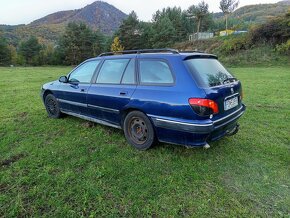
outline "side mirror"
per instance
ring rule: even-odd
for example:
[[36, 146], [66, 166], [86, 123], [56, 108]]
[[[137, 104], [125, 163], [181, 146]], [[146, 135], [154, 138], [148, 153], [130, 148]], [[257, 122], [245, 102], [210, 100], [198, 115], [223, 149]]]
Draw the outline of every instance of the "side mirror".
[[59, 78], [59, 82], [63, 83], [67, 83], [68, 82], [68, 78], [66, 76], [62, 76]]

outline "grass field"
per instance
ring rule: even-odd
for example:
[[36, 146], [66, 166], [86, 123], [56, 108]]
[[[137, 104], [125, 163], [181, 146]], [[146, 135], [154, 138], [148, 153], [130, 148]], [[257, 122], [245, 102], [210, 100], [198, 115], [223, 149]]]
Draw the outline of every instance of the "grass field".
[[0, 217], [31, 216], [71, 217], [88, 216], [92, 217], [101, 216], [146, 216], [163, 217], [184, 216], [207, 217], [257, 217], [290, 217], [290, 74], [289, 67], [256, 68], [235, 68], [231, 69], [243, 83], [244, 91], [244, 101], [247, 106], [247, 111], [240, 121], [241, 131], [236, 135], [211, 144], [211, 149], [190, 149], [180, 146], [161, 144], [145, 152], [136, 151], [126, 143], [122, 131], [98, 125], [94, 125], [83, 120], [71, 117], [55, 120], [48, 118], [39, 96], [40, 88], [43, 83], [53, 80], [67, 73], [71, 68], [45, 68], [0, 68], [1, 83], [0, 90]]

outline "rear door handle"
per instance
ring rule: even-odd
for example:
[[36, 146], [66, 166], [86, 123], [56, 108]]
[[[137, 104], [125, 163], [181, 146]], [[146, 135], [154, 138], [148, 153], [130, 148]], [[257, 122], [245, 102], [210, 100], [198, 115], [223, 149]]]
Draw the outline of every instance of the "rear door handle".
[[81, 92], [85, 92], [85, 89], [81, 89]]
[[128, 94], [128, 92], [122, 91], [121, 90], [120, 95], [124, 96]]

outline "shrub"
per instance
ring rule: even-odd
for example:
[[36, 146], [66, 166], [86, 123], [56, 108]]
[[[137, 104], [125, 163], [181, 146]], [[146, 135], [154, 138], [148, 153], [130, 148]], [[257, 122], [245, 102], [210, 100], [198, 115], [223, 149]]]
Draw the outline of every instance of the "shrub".
[[285, 15], [280, 17], [275, 18], [271, 20], [266, 23], [258, 25], [251, 29], [249, 34], [251, 43], [253, 44], [262, 43], [269, 43], [273, 45], [278, 44], [285, 43], [290, 37], [290, 12]]
[[289, 54], [290, 56], [290, 39], [285, 43], [284, 43], [276, 45], [276, 46], [275, 50], [281, 54], [287, 54], [285, 55]]
[[249, 48], [250, 47], [249, 42], [247, 35], [242, 35], [240, 36], [236, 36], [227, 40], [225, 40], [223, 44], [222, 44], [220, 48], [220, 52], [226, 54], [230, 54], [235, 53], [241, 50], [245, 50]]

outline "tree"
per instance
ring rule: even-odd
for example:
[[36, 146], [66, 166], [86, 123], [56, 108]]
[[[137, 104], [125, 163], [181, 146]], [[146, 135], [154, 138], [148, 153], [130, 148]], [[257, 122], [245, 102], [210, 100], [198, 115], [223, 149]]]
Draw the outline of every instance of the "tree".
[[153, 24], [148, 22], [140, 22], [139, 24], [140, 34], [141, 32], [140, 39], [140, 44], [139, 48], [142, 49], [148, 49], [153, 48], [153, 39], [154, 35]]
[[195, 22], [196, 22], [196, 17], [195, 15], [196, 11], [196, 7], [196, 6], [194, 5], [190, 6], [187, 10], [186, 16], [190, 23], [189, 28], [190, 26], [190, 32], [196, 32], [197, 26]]
[[12, 45], [8, 45], [9, 52], [10, 54], [11, 64], [13, 65], [17, 64], [17, 53], [16, 48]]
[[117, 34], [122, 42], [125, 49], [128, 50], [132, 49], [136, 49], [140, 48], [140, 40], [141, 32], [139, 26], [139, 21], [137, 15], [133, 10], [129, 15], [127, 19], [123, 20], [123, 22], [121, 25]]
[[153, 16], [153, 22], [157, 22], [161, 19], [165, 17], [168, 17], [172, 23], [173, 26], [176, 32], [175, 39], [176, 42], [180, 42], [185, 40], [187, 36], [187, 31], [185, 22], [186, 18], [184, 15], [184, 14], [180, 7], [174, 7], [172, 8], [168, 7], [166, 8], [165, 8], [161, 11], [158, 10]]
[[42, 49], [39, 54], [39, 65], [52, 65], [54, 64], [53, 61], [55, 49], [54, 51], [54, 45], [52, 44], [47, 44], [42, 46]]
[[0, 66], [2, 66], [9, 65], [11, 60], [10, 49], [9, 51], [8, 45], [5, 39], [5, 38], [0, 35]]
[[239, 0], [222, 0], [220, 1], [220, 5], [219, 7], [223, 13], [225, 17], [226, 27], [226, 32], [227, 34], [228, 26], [228, 15], [234, 11], [238, 6], [239, 2]]
[[201, 23], [204, 18], [209, 15], [208, 6], [209, 8], [208, 4], [203, 1], [201, 1], [197, 6], [195, 9], [194, 14], [196, 18], [198, 23], [197, 26], [197, 37], [198, 37], [200, 30]]
[[123, 51], [124, 49], [124, 48], [121, 44], [121, 43], [119, 39], [119, 37], [115, 37], [111, 46], [111, 51], [114, 52]]
[[56, 51], [55, 58], [60, 58], [64, 64], [75, 65], [89, 58], [97, 55], [103, 51], [104, 43], [104, 38], [99, 32], [95, 32], [91, 29], [85, 24], [81, 23], [70, 23], [66, 26], [65, 33], [61, 37], [57, 46]]
[[160, 18], [160, 20], [154, 24], [153, 28], [154, 30], [154, 38], [153, 36], [154, 45], [153, 43], [154, 48], [163, 48], [172, 46], [175, 42], [176, 31], [171, 21], [168, 16], [163, 16], [165, 17]]
[[34, 36], [29, 36], [31, 37], [27, 40], [20, 43], [19, 50], [19, 54], [24, 58], [25, 64], [32, 65], [38, 65], [39, 63], [39, 55], [42, 48], [42, 47], [39, 43], [37, 38]]

